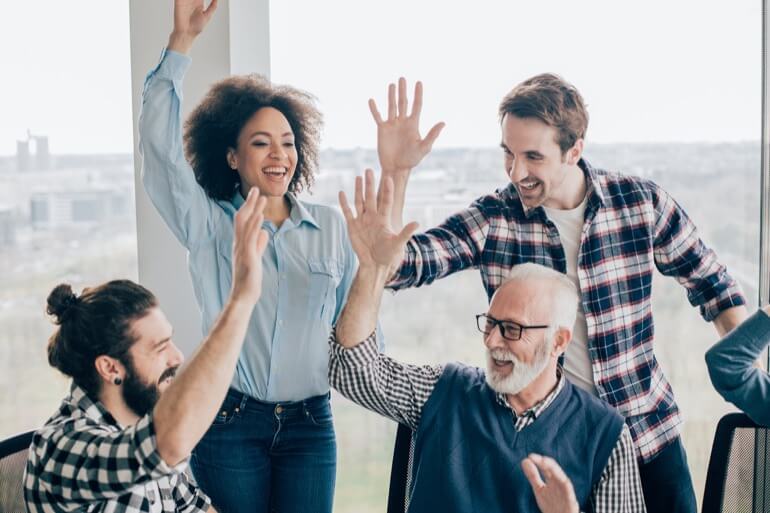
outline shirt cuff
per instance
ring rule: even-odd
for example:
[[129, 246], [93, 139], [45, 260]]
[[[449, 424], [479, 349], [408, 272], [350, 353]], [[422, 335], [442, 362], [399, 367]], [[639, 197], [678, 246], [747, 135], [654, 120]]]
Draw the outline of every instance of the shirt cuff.
[[135, 454], [136, 460], [152, 479], [157, 479], [175, 472], [184, 472], [188, 464], [186, 460], [175, 466], [168, 465], [162, 458], [158, 450], [152, 414], [152, 412], [140, 419], [134, 427]]
[[386, 289], [394, 292], [402, 289], [409, 288], [415, 280], [414, 278], [418, 269], [417, 265], [418, 253], [413, 244], [411, 239], [407, 244], [405, 254], [399, 267], [388, 280], [386, 284]]
[[192, 59], [187, 55], [182, 54], [175, 51], [164, 48], [161, 54], [160, 61], [152, 73], [173, 80], [179, 80], [183, 78], [191, 63]]
[[740, 289], [733, 283], [728, 289], [724, 291], [716, 297], [701, 305], [701, 315], [706, 322], [711, 322], [724, 311], [733, 307], [746, 305], [746, 300]]
[[332, 333], [329, 341], [331, 353], [331, 357], [335, 359], [345, 366], [358, 367], [365, 366], [378, 358], [379, 352], [377, 342], [377, 329], [373, 332], [365, 339], [355, 346], [350, 348], [347, 348], [339, 344], [336, 337], [336, 326]]

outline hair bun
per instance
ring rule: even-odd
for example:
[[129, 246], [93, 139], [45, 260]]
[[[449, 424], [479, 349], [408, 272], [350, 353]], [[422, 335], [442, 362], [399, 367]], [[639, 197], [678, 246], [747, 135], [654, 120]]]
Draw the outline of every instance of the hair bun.
[[56, 317], [56, 323], [61, 324], [69, 315], [80, 300], [73, 292], [70, 284], [60, 284], [54, 288], [47, 298], [47, 313]]

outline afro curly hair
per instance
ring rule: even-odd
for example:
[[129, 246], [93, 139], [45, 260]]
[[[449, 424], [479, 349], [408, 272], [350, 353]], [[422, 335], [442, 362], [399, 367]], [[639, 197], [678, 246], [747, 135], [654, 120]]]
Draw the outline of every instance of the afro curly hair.
[[314, 173], [318, 166], [320, 134], [323, 122], [322, 116], [315, 103], [315, 97], [308, 93], [289, 86], [275, 85], [260, 75], [252, 74], [226, 78], [214, 84], [203, 99], [186, 120], [183, 139], [185, 155], [193, 170], [197, 181], [211, 199], [230, 200], [240, 181], [239, 175], [230, 168], [227, 161], [227, 153], [230, 148], [236, 148], [238, 137], [243, 127], [258, 110], [269, 106], [278, 110], [287, 118], [293, 132], [298, 156], [296, 170], [288, 187], [289, 192], [299, 192], [312, 186]]

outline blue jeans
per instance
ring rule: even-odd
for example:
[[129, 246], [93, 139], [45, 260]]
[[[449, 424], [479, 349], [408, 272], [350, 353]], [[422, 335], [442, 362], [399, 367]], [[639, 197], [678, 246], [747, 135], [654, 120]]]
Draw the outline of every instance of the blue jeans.
[[213, 505], [219, 513], [293, 513], [308, 512], [331, 513], [336, 473], [336, 443], [329, 398], [329, 394], [309, 398], [303, 401], [265, 404], [230, 388], [217, 418], [192, 453], [191, 464], [196, 480], [203, 491], [211, 498]]

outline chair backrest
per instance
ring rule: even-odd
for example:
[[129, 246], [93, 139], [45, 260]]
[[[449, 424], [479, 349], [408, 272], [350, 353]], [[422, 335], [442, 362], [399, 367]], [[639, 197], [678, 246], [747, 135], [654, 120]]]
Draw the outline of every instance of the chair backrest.
[[27, 432], [0, 442], [0, 512], [7, 513], [26, 513], [23, 497], [23, 475], [27, 460], [29, 447], [32, 440], [33, 432]]
[[753, 513], [764, 513], [770, 510], [770, 428], [757, 425], [743, 413], [732, 413], [723, 417], [717, 427], [708, 468], [703, 502], [702, 513], [728, 513], [732, 512]]
[[387, 507], [387, 513], [405, 513], [408, 506], [408, 492], [411, 482], [411, 473], [414, 447], [412, 430], [408, 427], [402, 424], [398, 424], [393, 456]]

